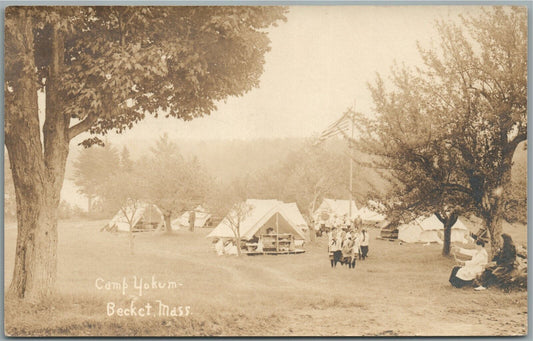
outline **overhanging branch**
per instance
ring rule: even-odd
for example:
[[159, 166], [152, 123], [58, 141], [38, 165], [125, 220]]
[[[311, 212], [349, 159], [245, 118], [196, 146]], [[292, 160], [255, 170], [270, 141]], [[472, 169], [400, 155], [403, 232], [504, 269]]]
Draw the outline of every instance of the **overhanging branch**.
[[96, 114], [92, 113], [91, 113], [83, 120], [68, 129], [68, 136], [69, 140], [71, 140], [78, 135], [90, 129], [95, 122], [96, 122], [98, 118]]

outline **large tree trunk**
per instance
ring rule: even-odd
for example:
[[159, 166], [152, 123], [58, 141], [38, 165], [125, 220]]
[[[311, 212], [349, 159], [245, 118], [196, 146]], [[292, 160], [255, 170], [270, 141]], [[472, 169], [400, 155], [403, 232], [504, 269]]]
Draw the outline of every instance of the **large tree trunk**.
[[491, 241], [491, 249], [490, 249], [492, 256], [502, 245], [502, 240], [501, 235], [503, 231], [502, 221], [503, 215], [503, 210], [509, 194], [509, 188], [511, 185], [511, 174], [512, 160], [516, 146], [512, 146], [507, 150], [503, 157], [501, 168], [499, 185], [489, 194], [484, 196], [483, 201], [483, 219], [486, 227], [490, 235]]
[[51, 54], [52, 60], [46, 84], [46, 117], [43, 129], [44, 152], [40, 138], [36, 82], [34, 70], [35, 66], [33, 56], [33, 37], [31, 17], [21, 10], [17, 24], [21, 47], [21, 59], [25, 65], [15, 86], [18, 96], [15, 101], [17, 110], [7, 110], [5, 126], [6, 138], [5, 142], [9, 155], [16, 194], [18, 227], [17, 242], [13, 279], [9, 288], [9, 294], [22, 298], [34, 299], [52, 293], [55, 284], [57, 271], [57, 215], [68, 150], [68, 121], [61, 109], [61, 102], [57, 91], [60, 85], [58, 78], [63, 60], [63, 42], [56, 29], [52, 30], [51, 41]]

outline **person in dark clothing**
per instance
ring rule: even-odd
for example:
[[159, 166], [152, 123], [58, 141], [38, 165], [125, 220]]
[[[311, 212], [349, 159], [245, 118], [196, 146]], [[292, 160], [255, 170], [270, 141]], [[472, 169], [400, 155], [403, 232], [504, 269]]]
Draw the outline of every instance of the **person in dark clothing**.
[[361, 236], [360, 245], [361, 255], [361, 259], [364, 260], [367, 258], [369, 247], [369, 236], [366, 230], [367, 229], [362, 229]]
[[513, 270], [517, 254], [515, 246], [509, 234], [502, 234], [503, 244], [502, 248], [497, 252], [481, 276], [480, 281], [483, 286], [486, 287], [497, 285], [501, 287], [505, 287], [505, 283], [506, 275], [510, 273]]
[[507, 268], [507, 269], [511, 270], [513, 266], [516, 259], [516, 247], [513, 242], [511, 236], [505, 233], [501, 235], [503, 240], [503, 245], [499, 252], [497, 253], [493, 259], [497, 264], [498, 266]]

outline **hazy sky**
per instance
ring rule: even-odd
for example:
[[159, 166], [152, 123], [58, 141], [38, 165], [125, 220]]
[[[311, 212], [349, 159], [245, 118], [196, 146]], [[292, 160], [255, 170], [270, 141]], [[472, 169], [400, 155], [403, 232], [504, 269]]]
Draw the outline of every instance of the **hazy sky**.
[[[386, 76], [396, 61], [410, 65], [420, 64], [416, 44], [417, 40], [426, 47], [436, 38], [434, 23], [435, 19], [457, 20], [458, 14], [480, 8], [464, 6], [292, 6], [287, 16], [287, 21], [270, 30], [271, 50], [267, 55], [260, 86], [239, 98], [230, 98], [225, 102], [218, 104], [218, 110], [209, 116], [188, 122], [184, 122], [176, 119], [148, 118], [120, 136], [112, 133], [107, 136], [108, 141], [116, 145], [132, 143], [136, 139], [143, 139], [143, 143], [167, 133], [171, 138], [190, 139], [241, 139], [279, 137], [307, 137], [318, 134], [356, 102], [356, 110], [369, 114], [373, 104], [366, 84], [375, 78], [376, 72]], [[70, 181], [65, 181], [61, 197], [86, 209], [86, 200]], [[72, 142], [72, 148], [81, 148], [76, 146], [84, 137], [80, 136]]]
[[473, 9], [466, 6], [291, 6], [287, 17], [288, 21], [270, 30], [271, 50], [267, 55], [260, 86], [239, 98], [230, 98], [225, 102], [218, 104], [218, 110], [209, 116], [188, 122], [162, 118], [157, 119], [149, 118], [121, 136], [113, 134], [109, 135], [110, 142], [121, 143], [136, 137], [151, 135], [155, 138], [166, 132], [173, 138], [216, 139], [222, 138], [239, 139], [270, 137], [303, 137], [318, 134], [355, 102], [357, 111], [370, 112], [372, 105], [367, 83], [375, 78], [376, 72], [387, 75], [395, 61], [416, 64], [420, 62], [416, 47], [417, 40], [425, 46], [437, 37], [433, 26], [435, 19], [455, 20], [459, 14]]

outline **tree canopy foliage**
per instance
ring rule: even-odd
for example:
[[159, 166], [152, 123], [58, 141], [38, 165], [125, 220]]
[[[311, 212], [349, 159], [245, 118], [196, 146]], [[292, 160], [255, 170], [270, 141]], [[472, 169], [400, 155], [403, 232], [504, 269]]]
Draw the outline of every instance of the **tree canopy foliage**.
[[168, 140], [168, 136], [162, 135], [151, 150], [151, 155], [139, 161], [137, 166], [140, 170], [143, 179], [143, 183], [142, 187], [146, 195], [146, 200], [157, 205], [162, 211], [167, 227], [167, 232], [171, 231], [170, 221], [173, 216], [193, 209], [204, 202], [207, 193], [211, 182], [210, 177], [200, 163], [197, 158], [187, 158], [180, 154], [177, 144]]
[[377, 119], [373, 120], [361, 116], [360, 123], [363, 136], [357, 146], [375, 156], [374, 165], [388, 170], [395, 186], [390, 203], [413, 214], [447, 212], [452, 216], [460, 212], [472, 212], [482, 217], [490, 233], [493, 247], [500, 247], [501, 219], [510, 188], [512, 158], [519, 143], [527, 139], [527, 13], [525, 8], [515, 7], [506, 8], [496, 7], [484, 10], [480, 16], [464, 16], [460, 24], [439, 21], [437, 28], [440, 35], [440, 48], [420, 49], [425, 65], [414, 70], [402, 66], [392, 72], [392, 89], [388, 89], [380, 75], [371, 87]]
[[[91, 6], [87, 7], [37, 6], [12, 6], [5, 10], [5, 142], [10, 158], [17, 201], [18, 236], [14, 276], [9, 291], [19, 297], [39, 296], [50, 293], [55, 283], [57, 268], [57, 215], [70, 141], [83, 132], [104, 134], [112, 130], [120, 132], [131, 127], [149, 114], [170, 116], [186, 120], [208, 114], [216, 107], [216, 102], [231, 96], [240, 96], [258, 85], [263, 69], [265, 53], [270, 49], [267, 28], [285, 19], [286, 7], [210, 6], [189, 7], [185, 6]], [[45, 116], [41, 136], [37, 93], [41, 89], [45, 94]], [[82, 142], [87, 146], [101, 142], [96, 136]]]

